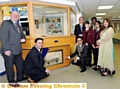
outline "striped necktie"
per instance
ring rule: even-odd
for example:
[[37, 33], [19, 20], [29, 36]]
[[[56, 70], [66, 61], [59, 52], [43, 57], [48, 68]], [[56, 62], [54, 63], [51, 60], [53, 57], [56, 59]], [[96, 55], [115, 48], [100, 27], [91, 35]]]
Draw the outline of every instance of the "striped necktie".
[[17, 23], [15, 23], [16, 28], [18, 32], [19, 34], [20, 32], [19, 27]]

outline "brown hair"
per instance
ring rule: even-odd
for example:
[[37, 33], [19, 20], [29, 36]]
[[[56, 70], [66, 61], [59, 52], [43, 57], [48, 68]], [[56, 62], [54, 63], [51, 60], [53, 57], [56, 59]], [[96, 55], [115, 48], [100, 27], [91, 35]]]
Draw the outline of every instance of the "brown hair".
[[[105, 19], [106, 21], [107, 23], [108, 21], [108, 27], [106, 28], [112, 27], [111, 22], [109, 18], [105, 18], [103, 21], [103, 26], [104, 24]], [[105, 25], [104, 28], [105, 30]]]

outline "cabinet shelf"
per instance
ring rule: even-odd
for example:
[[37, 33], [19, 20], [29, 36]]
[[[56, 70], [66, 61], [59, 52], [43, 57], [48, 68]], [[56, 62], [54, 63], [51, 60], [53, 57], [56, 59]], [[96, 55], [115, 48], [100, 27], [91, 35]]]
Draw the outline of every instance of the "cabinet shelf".
[[62, 16], [55, 17], [51, 16], [47, 17], [46, 18], [46, 30], [47, 34], [51, 35], [49, 34], [53, 35], [51, 34], [58, 34], [56, 35], [60, 34], [63, 34], [63, 22], [62, 18], [63, 20]]

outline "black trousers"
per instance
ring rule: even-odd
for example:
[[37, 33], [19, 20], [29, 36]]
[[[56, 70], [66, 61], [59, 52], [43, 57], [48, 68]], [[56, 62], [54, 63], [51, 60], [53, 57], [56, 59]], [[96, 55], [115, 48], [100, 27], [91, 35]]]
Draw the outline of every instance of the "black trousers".
[[2, 54], [5, 61], [5, 65], [7, 77], [9, 83], [14, 83], [15, 82], [14, 77], [14, 71], [13, 64], [15, 64], [17, 71], [16, 79], [17, 78], [16, 80], [22, 80], [23, 76], [23, 68], [24, 60], [22, 58], [21, 54], [17, 55], [12, 55], [12, 54], [9, 56], [8, 56], [4, 54]]
[[72, 64], [75, 65], [82, 67], [80, 68], [84, 70], [85, 68], [86, 70], [86, 59], [82, 58], [79, 60], [77, 60], [77, 63], [74, 63], [74, 60], [72, 60]]
[[93, 53], [94, 61], [94, 65], [98, 66], [97, 65], [98, 59], [98, 48], [94, 49], [93, 48]]
[[89, 60], [89, 64], [91, 67], [92, 57], [92, 45], [90, 43], [88, 46], [88, 54]]
[[42, 72], [38, 69], [34, 69], [30, 71], [26, 71], [24, 72], [26, 76], [30, 77], [30, 78], [36, 82], [37, 82], [42, 79], [48, 77], [46, 76], [50, 76], [45, 72]]

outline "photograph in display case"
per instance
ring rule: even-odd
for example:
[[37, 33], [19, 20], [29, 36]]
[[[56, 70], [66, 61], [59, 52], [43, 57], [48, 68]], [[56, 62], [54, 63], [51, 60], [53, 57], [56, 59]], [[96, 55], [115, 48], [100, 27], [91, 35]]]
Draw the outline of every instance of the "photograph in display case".
[[54, 17], [49, 17], [51, 16], [47, 17], [46, 18], [46, 26], [47, 34], [50, 34], [48, 35], [53, 34], [63, 34], [63, 27], [62, 16]]
[[45, 61], [45, 66], [49, 66], [58, 64], [63, 63], [63, 50], [55, 50], [57, 51], [52, 51], [48, 52], [44, 59]]

